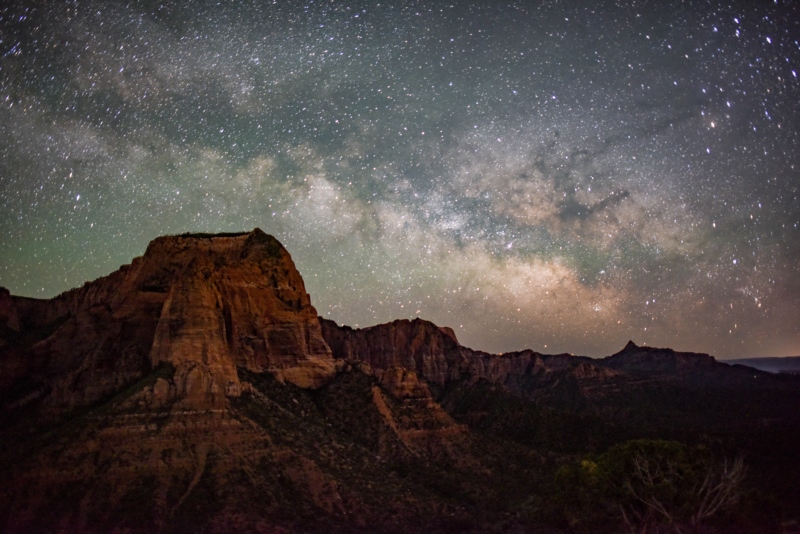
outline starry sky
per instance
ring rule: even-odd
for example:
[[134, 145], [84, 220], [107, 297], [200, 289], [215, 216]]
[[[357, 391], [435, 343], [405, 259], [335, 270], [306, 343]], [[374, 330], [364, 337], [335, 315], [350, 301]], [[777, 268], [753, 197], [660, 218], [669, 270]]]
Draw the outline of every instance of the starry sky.
[[320, 315], [359, 327], [416, 316], [453, 327], [463, 345], [494, 352], [523, 349], [602, 356], [618, 351], [627, 341], [709, 353], [721, 358], [800, 354], [800, 3], [784, 1], [412, 2], [343, 1], [99, 2], [82, 0], [5, 2], [0, 17], [0, 284], [18, 295], [47, 298], [109, 273], [143, 253], [149, 240], [168, 233], [241, 231], [259, 227], [278, 238], [291, 253]]

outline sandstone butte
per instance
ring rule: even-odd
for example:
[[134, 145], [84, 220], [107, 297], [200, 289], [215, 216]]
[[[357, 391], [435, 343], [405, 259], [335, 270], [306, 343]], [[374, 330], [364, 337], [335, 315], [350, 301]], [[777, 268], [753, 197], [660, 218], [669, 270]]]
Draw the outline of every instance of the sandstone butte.
[[172, 384], [158, 382], [152, 394], [165, 399], [169, 396], [180, 398], [186, 407], [222, 406], [228, 396], [239, 396], [242, 388], [237, 366], [257, 372], [268, 370], [281, 380], [303, 387], [316, 387], [336, 371], [336, 363], [321, 334], [319, 320], [290, 255], [276, 239], [257, 229], [249, 233], [219, 237], [199, 235], [161, 237], [151, 242], [144, 255], [109, 275], [46, 301], [0, 295], [0, 317], [6, 331], [54, 330], [50, 336], [23, 351], [12, 346], [10, 352], [27, 358], [4, 357], [2, 364], [2, 385], [6, 387], [18, 380], [36, 378], [49, 392], [46, 404], [56, 411], [92, 403], [162, 364], [171, 364], [176, 370]]

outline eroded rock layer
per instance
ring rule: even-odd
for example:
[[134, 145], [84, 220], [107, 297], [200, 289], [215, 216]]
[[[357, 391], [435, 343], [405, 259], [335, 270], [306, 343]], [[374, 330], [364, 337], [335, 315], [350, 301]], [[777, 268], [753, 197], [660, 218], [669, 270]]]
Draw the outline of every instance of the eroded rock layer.
[[272, 372], [278, 379], [303, 387], [317, 387], [335, 372], [335, 362], [322, 336], [316, 312], [287, 250], [274, 238], [257, 229], [249, 233], [222, 235], [190, 235], [161, 237], [150, 243], [145, 254], [112, 274], [46, 301], [0, 294], [0, 318], [4, 342], [0, 376], [5, 386], [25, 382], [29, 390], [19, 402], [41, 401], [56, 412], [96, 402], [161, 365], [169, 364], [177, 368], [170, 391], [189, 406], [221, 406], [228, 396], [238, 396], [242, 389], [236, 367]]
[[321, 318], [322, 332], [335, 358], [365, 364], [365, 369], [372, 374], [386, 387], [400, 396], [411, 396], [426, 385], [440, 391], [449, 383], [456, 381], [474, 382], [482, 380], [499, 385], [518, 395], [530, 397], [565, 377], [575, 380], [588, 391], [598, 383], [618, 375], [617, 371], [602, 365], [602, 361], [567, 354], [547, 355], [530, 350], [526, 350], [496, 355], [470, 349], [459, 344], [453, 331], [420, 319], [395, 321], [362, 329], [353, 329]]

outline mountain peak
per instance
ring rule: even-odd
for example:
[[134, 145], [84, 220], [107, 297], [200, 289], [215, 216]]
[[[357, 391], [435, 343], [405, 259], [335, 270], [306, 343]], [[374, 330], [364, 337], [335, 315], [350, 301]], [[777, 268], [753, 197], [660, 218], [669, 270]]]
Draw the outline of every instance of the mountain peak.
[[640, 347], [637, 345], [631, 340], [629, 340], [621, 352], [625, 352], [639, 349]]

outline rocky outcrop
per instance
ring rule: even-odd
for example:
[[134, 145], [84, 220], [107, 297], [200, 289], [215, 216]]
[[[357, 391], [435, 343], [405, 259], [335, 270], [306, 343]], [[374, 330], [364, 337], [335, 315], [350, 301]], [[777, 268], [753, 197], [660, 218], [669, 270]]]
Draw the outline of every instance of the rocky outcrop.
[[394, 382], [398, 373], [394, 370], [401, 369], [412, 372], [432, 386], [444, 386], [448, 381], [459, 379], [467, 368], [467, 353], [472, 352], [460, 346], [452, 330], [448, 328], [441, 328], [430, 322], [419, 319], [410, 320], [398, 320], [390, 323], [363, 329], [355, 329], [345, 326], [340, 327], [335, 322], [321, 318], [323, 336], [337, 359], [366, 364], [371, 372], [381, 381]]
[[[535, 396], [535, 390], [545, 388], [565, 377], [592, 383], [619, 375], [618, 371], [600, 366], [596, 360], [564, 354], [546, 355], [527, 350], [496, 355], [470, 349], [460, 345], [453, 331], [420, 319], [396, 321], [363, 329], [354, 329], [347, 326], [340, 326], [328, 319], [321, 319], [322, 332], [336, 359], [365, 364], [364, 369], [371, 373], [390, 391], [401, 398], [412, 395], [411, 391], [422, 391], [409, 385], [418, 378], [439, 391], [451, 381], [465, 380], [473, 383], [480, 380], [502, 385], [515, 394], [525, 397]], [[398, 376], [405, 377], [401, 387]]]
[[670, 375], [679, 375], [692, 372], [698, 372], [721, 365], [711, 356], [707, 354], [678, 352], [668, 348], [658, 348], [643, 346], [637, 346], [633, 341], [629, 341], [621, 351], [599, 361], [605, 367], [631, 374], [645, 374], [653, 376]]
[[276, 239], [257, 229], [249, 233], [217, 235], [188, 235], [161, 237], [150, 243], [144, 255], [110, 275], [46, 301], [10, 296], [7, 291], [0, 292], [0, 384], [25, 385], [21, 398], [5, 400], [22, 403], [37, 399], [57, 412], [95, 402], [143, 376], [160, 365], [172, 365], [176, 370], [170, 390], [187, 406], [210, 407], [224, 405], [226, 397], [239, 395], [242, 388], [236, 367], [272, 372], [278, 379], [303, 387], [317, 387], [336, 372], [335, 362], [321, 334], [318, 317], [289, 254]]
[[[21, 326], [16, 306], [11, 296], [9, 291], [5, 288], [0, 287], [0, 326], [9, 336], [12, 332], [17, 333], [21, 330]], [[5, 339], [2, 339], [0, 347], [4, 347], [7, 343]]]
[[451, 381], [484, 379], [523, 394], [531, 388], [531, 377], [548, 378], [578, 369], [581, 378], [596, 377], [604, 372], [590, 360], [566, 355], [549, 356], [530, 351], [493, 355], [460, 346], [453, 331], [416, 318], [358, 330], [319, 319], [288, 252], [274, 238], [257, 229], [247, 234], [164, 236], [151, 242], [143, 256], [108, 276], [48, 300], [21, 298], [0, 291], [0, 382], [15, 391], [3, 403], [17, 407], [40, 401], [54, 413], [91, 404], [120, 390], [160, 366], [169, 365], [175, 370], [170, 379], [153, 384], [150, 398], [167, 404], [178, 399], [186, 408], [221, 407], [247, 387], [239, 378], [237, 368], [273, 373], [277, 379], [303, 387], [318, 388], [346, 362], [357, 363], [374, 376], [387, 391], [398, 399], [432, 398], [431, 390], [440, 391]]
[[634, 381], [669, 381], [690, 387], [739, 388], [751, 389], [757, 387], [754, 378], [764, 378], [767, 373], [740, 365], [730, 365], [718, 361], [708, 354], [676, 351], [668, 348], [659, 348], [636, 345], [633, 341], [629, 341], [621, 351], [604, 359], [597, 360], [598, 364], [618, 372]]
[[322, 337], [318, 319], [302, 280], [286, 250], [272, 237], [257, 229], [248, 234], [231, 237], [196, 237], [160, 238], [151, 243], [145, 256], [154, 258], [140, 274], [140, 287], [167, 293], [149, 356], [153, 366], [166, 361], [178, 368], [178, 377], [185, 368], [184, 379], [179, 377], [179, 391], [192, 396], [191, 383], [200, 384], [199, 390], [213, 396], [238, 395], [241, 388], [235, 367], [244, 367], [252, 371], [270, 371], [279, 378], [303, 387], [318, 387], [336, 371], [330, 350]]

